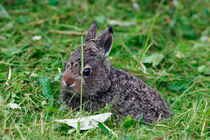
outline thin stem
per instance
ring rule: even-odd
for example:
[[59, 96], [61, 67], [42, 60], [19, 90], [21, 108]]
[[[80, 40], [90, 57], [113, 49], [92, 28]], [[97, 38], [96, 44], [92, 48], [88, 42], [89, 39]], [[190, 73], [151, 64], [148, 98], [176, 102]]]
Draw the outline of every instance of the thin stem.
[[81, 36], [81, 84], [80, 97], [80, 114], [82, 111], [82, 98], [83, 84], [83, 70], [84, 64], [83, 51], [83, 36]]
[[140, 56], [138, 64], [140, 66], [143, 60], [143, 58], [146, 53], [150, 47], [151, 47], [152, 43], [148, 45], [148, 43], [150, 39], [150, 37], [152, 33], [153, 27], [155, 23], [156, 19], [157, 16], [155, 15], [153, 19], [152, 25], [151, 25], [148, 36], [147, 35], [146, 41], [144, 45], [143, 49]]

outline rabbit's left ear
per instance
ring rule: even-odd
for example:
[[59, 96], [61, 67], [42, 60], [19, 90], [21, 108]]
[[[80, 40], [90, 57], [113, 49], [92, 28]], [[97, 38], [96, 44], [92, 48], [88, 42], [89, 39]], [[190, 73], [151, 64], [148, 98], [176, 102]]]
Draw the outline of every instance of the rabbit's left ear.
[[104, 53], [105, 58], [107, 56], [108, 56], [111, 50], [113, 42], [113, 31], [112, 27], [109, 27], [103, 31], [96, 40], [98, 41], [96, 43], [100, 50], [101, 49], [102, 49]]
[[87, 42], [95, 39], [97, 31], [97, 25], [94, 21], [91, 25], [85, 38], [85, 42]]

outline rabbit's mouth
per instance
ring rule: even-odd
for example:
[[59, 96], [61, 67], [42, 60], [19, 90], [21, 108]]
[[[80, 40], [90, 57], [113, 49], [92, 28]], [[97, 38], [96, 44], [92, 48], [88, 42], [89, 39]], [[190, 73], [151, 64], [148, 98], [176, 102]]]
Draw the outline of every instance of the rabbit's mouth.
[[75, 83], [70, 85], [71, 84], [69, 84], [63, 80], [62, 81], [62, 86], [65, 90], [70, 91], [72, 91], [74, 86], [75, 86]]
[[67, 92], [70, 94], [72, 94], [79, 95], [81, 91], [79, 90], [81, 89], [80, 86], [80, 82], [79, 81], [75, 81], [71, 84], [69, 84], [63, 80], [62, 81], [62, 86], [65, 90]]

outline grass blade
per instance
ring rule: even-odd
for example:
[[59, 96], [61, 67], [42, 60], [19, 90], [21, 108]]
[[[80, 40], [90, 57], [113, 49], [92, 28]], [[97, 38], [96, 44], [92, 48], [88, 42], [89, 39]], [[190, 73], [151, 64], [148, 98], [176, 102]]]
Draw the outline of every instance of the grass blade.
[[138, 63], [139, 67], [140, 67], [143, 60], [143, 58], [146, 53], [151, 46], [153, 44], [151, 43], [148, 45], [152, 32], [156, 19], [157, 16], [156, 15], [153, 19], [152, 25], [151, 25], [148, 36], [147, 35], [146, 41], [144, 45], [143, 49], [140, 56], [138, 60], [139, 60]]
[[84, 64], [83, 51], [83, 36], [81, 36], [81, 84], [80, 97], [80, 114], [82, 111], [82, 97], [83, 83], [83, 70]]
[[0, 4], [0, 9], [2, 13], [6, 18], [10, 18], [10, 16], [3, 6]]
[[105, 127], [106, 126], [102, 124], [104, 123], [98, 123], [99, 128], [103, 131], [101, 132], [105, 132], [104, 133], [109, 135], [110, 134], [109, 130]]
[[113, 131], [108, 127], [104, 124], [100, 122], [99, 121], [98, 126], [102, 131], [103, 132], [106, 134], [110, 135], [111, 134], [117, 138], [118, 138], [118, 137], [114, 131]]

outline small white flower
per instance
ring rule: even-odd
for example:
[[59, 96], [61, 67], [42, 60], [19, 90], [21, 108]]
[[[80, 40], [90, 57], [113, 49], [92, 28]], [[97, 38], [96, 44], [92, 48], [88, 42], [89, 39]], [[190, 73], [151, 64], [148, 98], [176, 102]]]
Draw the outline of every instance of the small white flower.
[[134, 22], [124, 22], [117, 20], [113, 20], [115, 19], [111, 20], [111, 19], [107, 21], [109, 22], [108, 23], [111, 25], [115, 25], [127, 27], [130, 26], [137, 24]]
[[204, 42], [208, 40], [208, 36], [201, 36], [200, 39], [203, 43]]
[[34, 36], [33, 35], [32, 40], [38, 40], [42, 39], [42, 36]]
[[179, 5], [178, 0], [173, 0], [173, 5], [176, 7], [178, 7], [178, 3]]
[[8, 105], [8, 107], [12, 108], [13, 109], [17, 109], [15, 108], [21, 109], [21, 108], [18, 104], [10, 102]]
[[135, 2], [132, 3], [132, 4], [135, 9], [138, 10], [140, 9], [138, 4]]

